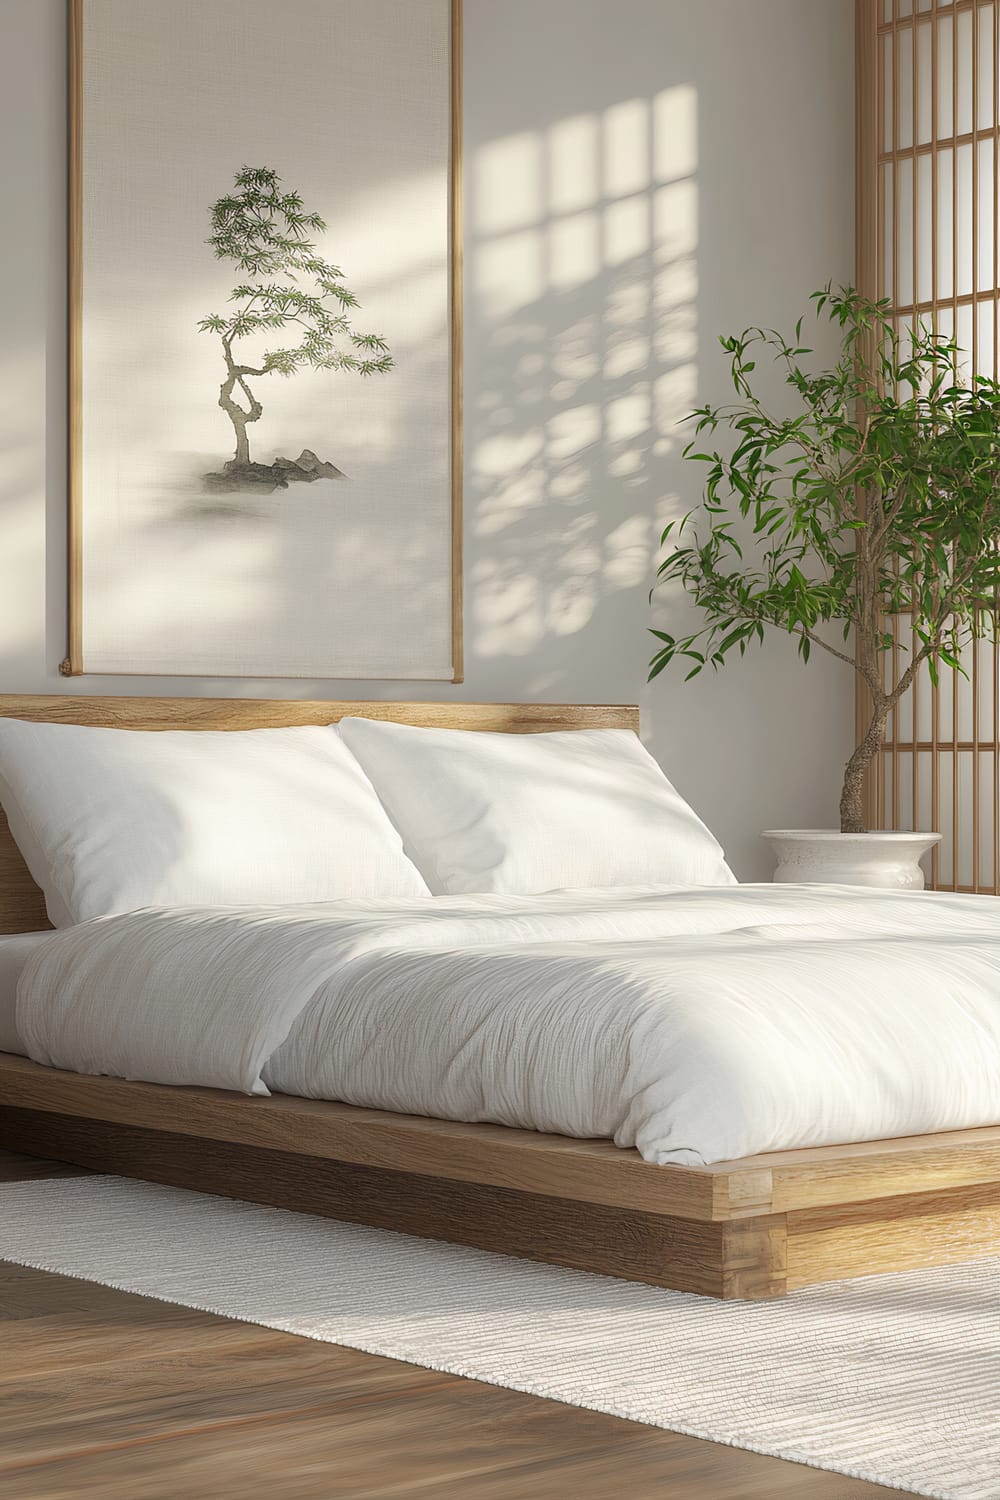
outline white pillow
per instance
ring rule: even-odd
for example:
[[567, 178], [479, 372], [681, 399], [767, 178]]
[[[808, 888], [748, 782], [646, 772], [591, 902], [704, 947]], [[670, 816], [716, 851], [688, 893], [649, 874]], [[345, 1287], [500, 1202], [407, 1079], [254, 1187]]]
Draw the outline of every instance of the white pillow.
[[50, 920], [58, 927], [143, 906], [306, 902], [358, 897], [427, 895], [427, 889], [361, 769], [333, 728], [319, 726], [243, 731], [131, 731], [0, 719], [0, 795], [14, 838], [45, 897]]
[[343, 740], [359, 760], [403, 837], [404, 847], [435, 894], [486, 892], [525, 894], [564, 888], [588, 888], [647, 884], [718, 885], [735, 883], [717, 841], [676, 791], [631, 730], [598, 730], [513, 734], [418, 728], [348, 717], [339, 723]]

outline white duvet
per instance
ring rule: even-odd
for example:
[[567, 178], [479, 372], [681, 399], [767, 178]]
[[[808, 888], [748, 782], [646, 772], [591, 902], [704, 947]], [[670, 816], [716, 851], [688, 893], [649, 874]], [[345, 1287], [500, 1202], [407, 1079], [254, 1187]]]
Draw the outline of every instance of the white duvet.
[[881, 892], [842, 887], [745, 885], [741, 887], [564, 892], [541, 896], [402, 898], [289, 907], [154, 909], [99, 919], [54, 935], [25, 968], [18, 991], [18, 1028], [31, 1058], [59, 1068], [174, 1084], [201, 1084], [260, 1094], [269, 1090], [465, 1121], [490, 1121], [583, 1137], [610, 1137], [656, 1163], [707, 1163], [778, 1149], [1000, 1123], [1000, 899]]

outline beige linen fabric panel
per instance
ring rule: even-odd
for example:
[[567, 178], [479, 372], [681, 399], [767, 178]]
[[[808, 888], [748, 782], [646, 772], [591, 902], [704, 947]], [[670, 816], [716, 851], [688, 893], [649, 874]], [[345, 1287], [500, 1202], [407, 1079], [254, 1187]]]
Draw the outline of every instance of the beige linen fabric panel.
[[[83, 0], [82, 470], [83, 666], [89, 672], [254, 676], [450, 678], [452, 671], [449, 331], [449, 0]], [[225, 372], [219, 336], [197, 330], [200, 317], [231, 312], [228, 293], [245, 277], [209, 247], [210, 211], [244, 165], [271, 167], [328, 224], [316, 247], [362, 304], [352, 324], [386, 337], [396, 364], [386, 375], [304, 370], [288, 379], [274, 373], [252, 383], [265, 411], [250, 429], [252, 458], [263, 463], [309, 449], [348, 475], [268, 492], [210, 493], [201, 479], [234, 455], [234, 430], [217, 401]], [[239, 355], [256, 364], [267, 342], [247, 341]], [[288, 332], [271, 336], [271, 347], [289, 345]]]

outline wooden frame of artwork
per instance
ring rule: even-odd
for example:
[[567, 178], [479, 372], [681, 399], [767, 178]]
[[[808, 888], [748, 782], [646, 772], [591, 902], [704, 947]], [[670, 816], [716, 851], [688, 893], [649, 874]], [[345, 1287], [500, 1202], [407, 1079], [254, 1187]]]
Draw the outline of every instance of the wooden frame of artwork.
[[[967, 1260], [1000, 1250], [1000, 1127], [765, 1154], [706, 1167], [657, 1166], [607, 1141], [579, 1140], [501, 1126], [449, 1122], [285, 1096], [256, 1098], [200, 1087], [168, 1087], [60, 1071], [0, 1053], [0, 1147], [65, 1160], [100, 1170], [335, 1217], [720, 1298], [767, 1299], [825, 1280]], [[333, 722], [349, 712], [417, 725], [522, 733], [593, 727], [638, 728], [638, 710], [630, 706], [324, 702], [82, 697], [0, 697], [0, 715], [38, 721], [151, 730], [243, 729]], [[46, 925], [44, 906], [4, 822], [0, 823], [0, 932], [30, 931]]]
[[[223, 661], [188, 662], [178, 666], [148, 664], [140, 655], [133, 661], [91, 663], [87, 649], [85, 602], [84, 325], [85, 287], [84, 261], [85, 177], [84, 43], [87, 0], [67, 0], [69, 28], [68, 315], [68, 635], [66, 655], [59, 668], [64, 677], [89, 673], [213, 677], [297, 677], [335, 679], [464, 680], [463, 610], [463, 409], [462, 394], [463, 316], [462, 0], [438, 0], [447, 10], [449, 71], [447, 106], [448, 137], [447, 264], [448, 374], [438, 388], [443, 401], [446, 383], [448, 411], [446, 502], [441, 497], [441, 523], [449, 529], [447, 547], [435, 544], [434, 554], [448, 570], [448, 604], [443, 599], [443, 576], [434, 598], [435, 617], [442, 627], [446, 609], [449, 635], [447, 658], [431, 669], [362, 663], [355, 667], [332, 654], [326, 666], [315, 660], [308, 666], [284, 668], [268, 660], [246, 660], [231, 668]], [[416, 593], [426, 581], [418, 566], [412, 582]], [[336, 632], [329, 631], [316, 640], [336, 641]], [[322, 463], [339, 478], [345, 477], [330, 463]], [[307, 494], [307, 486], [295, 485], [292, 490]], [[404, 627], [392, 639], [406, 640]], [[206, 473], [204, 480], [222, 477]]]

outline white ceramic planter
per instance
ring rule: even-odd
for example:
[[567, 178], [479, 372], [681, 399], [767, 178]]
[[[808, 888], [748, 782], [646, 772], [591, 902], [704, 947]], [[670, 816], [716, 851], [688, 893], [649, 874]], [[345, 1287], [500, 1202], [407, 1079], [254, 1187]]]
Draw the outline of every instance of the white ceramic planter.
[[772, 880], [779, 883], [847, 884], [888, 889], [923, 890], [925, 882], [920, 860], [942, 837], [937, 833], [882, 831], [859, 834], [845, 834], [832, 830], [771, 830], [762, 835], [772, 846], [778, 863]]

